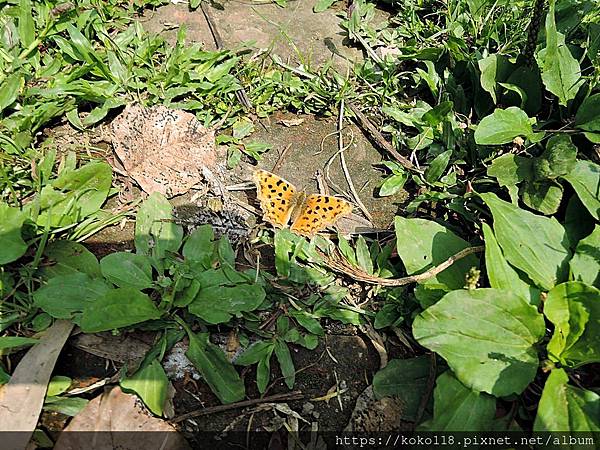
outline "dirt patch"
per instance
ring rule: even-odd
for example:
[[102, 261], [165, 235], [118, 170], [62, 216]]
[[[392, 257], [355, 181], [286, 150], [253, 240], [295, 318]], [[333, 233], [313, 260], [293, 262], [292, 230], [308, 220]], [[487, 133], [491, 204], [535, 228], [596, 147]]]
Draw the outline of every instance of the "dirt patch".
[[[346, 40], [346, 32], [339, 26], [346, 14], [345, 10], [331, 8], [321, 13], [313, 13], [316, 0], [302, 1], [290, 1], [287, 7], [282, 8], [270, 2], [252, 4], [238, 1], [212, 2], [209, 12], [213, 18], [225, 48], [238, 49], [242, 43], [249, 43], [258, 48], [271, 50], [285, 60], [290, 60], [307, 66], [318, 67], [330, 61], [342, 72], [351, 67], [354, 62], [362, 59], [362, 52]], [[190, 11], [186, 5], [169, 4], [146, 14], [142, 21], [145, 28], [156, 33], [162, 33], [171, 43], [175, 40], [179, 26], [185, 25], [187, 29], [187, 37], [190, 42], [201, 42], [206, 49], [215, 50], [216, 46], [202, 10]], [[378, 20], [383, 21], [387, 16], [384, 12], [378, 12]]]

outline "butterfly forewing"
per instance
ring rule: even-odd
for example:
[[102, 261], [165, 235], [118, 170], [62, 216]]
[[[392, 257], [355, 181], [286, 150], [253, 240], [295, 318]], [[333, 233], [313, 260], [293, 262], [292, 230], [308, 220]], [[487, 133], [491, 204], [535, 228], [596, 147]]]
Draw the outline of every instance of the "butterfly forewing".
[[260, 202], [261, 208], [264, 214], [263, 218], [274, 226], [281, 227], [286, 227], [293, 209], [298, 197], [298, 192], [294, 186], [280, 177], [264, 170], [258, 170], [254, 172], [254, 178], [257, 188], [257, 195]]
[[332, 225], [341, 217], [350, 214], [352, 210], [351, 204], [341, 199], [335, 197], [317, 194], [312, 194], [307, 196], [302, 206], [299, 214], [294, 221], [290, 230], [298, 234], [306, 236], [313, 236], [317, 233]]

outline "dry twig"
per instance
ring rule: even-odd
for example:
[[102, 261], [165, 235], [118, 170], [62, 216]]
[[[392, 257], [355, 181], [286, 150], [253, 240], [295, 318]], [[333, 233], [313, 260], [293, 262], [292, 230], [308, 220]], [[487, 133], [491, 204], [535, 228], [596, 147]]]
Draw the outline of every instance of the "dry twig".
[[415, 167], [413, 163], [396, 151], [393, 147], [382, 135], [372, 122], [355, 106], [351, 102], [346, 105], [352, 111], [356, 118], [360, 127], [369, 134], [369, 135], [379, 147], [386, 151], [396, 159], [402, 166], [411, 171], [420, 172], [420, 170]]
[[442, 263], [420, 274], [394, 279], [381, 278], [368, 274], [359, 268], [350, 264], [336, 249], [332, 256], [319, 252], [321, 256], [326, 262], [329, 268], [340, 273], [347, 275], [356, 280], [371, 284], [390, 287], [403, 286], [409, 284], [426, 280], [435, 276], [452, 265], [457, 261], [471, 254], [484, 251], [485, 246], [475, 246], [466, 248], [452, 256]]
[[304, 394], [300, 391], [293, 391], [289, 393], [277, 394], [268, 397], [246, 400], [230, 404], [219, 405], [196, 410], [173, 418], [170, 422], [173, 423], [178, 423], [184, 420], [195, 417], [217, 413], [234, 409], [244, 408], [250, 406], [252, 406], [264, 403], [285, 402], [292, 400], [299, 400], [305, 398]]

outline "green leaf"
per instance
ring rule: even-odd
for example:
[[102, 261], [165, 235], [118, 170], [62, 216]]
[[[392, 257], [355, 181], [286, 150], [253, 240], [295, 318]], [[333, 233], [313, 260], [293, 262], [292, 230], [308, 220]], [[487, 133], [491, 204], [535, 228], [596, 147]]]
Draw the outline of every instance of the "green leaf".
[[233, 129], [232, 134], [235, 139], [241, 139], [246, 137], [253, 133], [255, 129], [254, 125], [250, 119], [244, 118], [239, 118], [233, 125]]
[[207, 269], [211, 267], [214, 250], [214, 243], [213, 245], [214, 236], [213, 227], [209, 224], [204, 224], [194, 230], [190, 236], [186, 240], [182, 251], [185, 258], [192, 261], [196, 261], [202, 264], [203, 267]]
[[34, 304], [53, 317], [59, 319], [71, 319], [97, 300], [112, 291], [109, 285], [102, 279], [92, 279], [87, 274], [78, 272], [66, 275], [61, 275], [51, 278], [48, 282], [33, 293]]
[[409, 177], [408, 173], [397, 174], [393, 175], [385, 179], [379, 190], [379, 196], [383, 197], [392, 195], [402, 189]]
[[542, 182], [529, 182], [525, 184], [522, 194], [523, 201], [527, 206], [540, 212], [546, 215], [551, 215], [557, 212], [561, 202], [563, 194], [563, 187], [558, 183], [551, 181], [544, 181]]
[[220, 323], [227, 322], [232, 315], [252, 311], [259, 307], [264, 300], [266, 295], [264, 290], [261, 286], [254, 284], [241, 284], [233, 287], [215, 286], [202, 289], [191, 304], [188, 307], [189, 311], [194, 314], [210, 323]]
[[364, 270], [367, 274], [373, 274], [373, 261], [372, 261], [369, 249], [363, 237], [359, 236], [357, 240], [356, 247], [356, 255], [358, 266]]
[[11, 207], [4, 203], [0, 203], [0, 265], [6, 264], [16, 260], [22, 256], [26, 251], [28, 247], [21, 235], [21, 228], [28, 216], [18, 208]]
[[36, 220], [38, 225], [44, 226], [48, 223], [54, 227], [59, 227], [71, 225], [92, 214], [97, 212], [106, 200], [110, 190], [112, 181], [112, 169], [110, 165], [104, 162], [90, 162], [75, 170], [65, 170], [60, 172], [59, 176], [48, 185], [43, 188], [40, 197], [41, 211]]
[[288, 346], [284, 341], [280, 340], [276, 340], [274, 348], [275, 354], [279, 363], [282, 374], [284, 376], [284, 380], [286, 384], [289, 389], [293, 389], [295, 381], [295, 369]]
[[324, 11], [328, 9], [337, 0], [317, 0], [313, 8], [314, 13], [319, 13]]
[[100, 266], [103, 276], [109, 281], [119, 287], [126, 288], [132, 288], [142, 290], [153, 286], [152, 276], [152, 267], [150, 261], [146, 256], [124, 252], [117, 252], [105, 256], [100, 262]]
[[496, 86], [497, 82], [505, 81], [512, 66], [506, 57], [502, 55], [493, 54], [478, 60], [478, 66], [481, 73], [480, 78], [481, 87], [491, 95], [494, 104], [498, 103], [496, 93]]
[[564, 221], [564, 225], [571, 249], [574, 249], [580, 240], [592, 233], [595, 225], [594, 220], [577, 195], [573, 193], [567, 204]]
[[311, 316], [307, 312], [302, 310], [298, 311], [290, 311], [290, 316], [294, 318], [298, 323], [301, 326], [311, 333], [320, 336], [324, 335], [325, 333], [319, 321]]
[[539, 364], [537, 352], [534, 346], [545, 334], [545, 323], [537, 309], [520, 296], [509, 291], [497, 289], [474, 289], [472, 290], [457, 290], [446, 294], [443, 298], [416, 317], [413, 323], [413, 334], [420, 344], [442, 356], [462, 383], [473, 390], [486, 392], [496, 396], [503, 396], [521, 393], [534, 378]]
[[153, 414], [163, 416], [163, 410], [167, 397], [169, 381], [165, 372], [159, 360], [155, 359], [150, 363], [130, 377], [126, 377], [120, 381], [120, 386], [125, 390], [132, 391], [136, 393]]
[[186, 353], [188, 358], [199, 371], [208, 385], [222, 403], [233, 403], [242, 400], [245, 395], [245, 388], [243, 383], [232, 364], [228, 361], [225, 355], [221, 349], [208, 341], [208, 335], [200, 336], [187, 329], [189, 338], [189, 347]]
[[421, 430], [429, 430], [437, 432], [451, 431], [449, 432], [465, 431], [476, 432], [489, 431], [496, 411], [496, 399], [483, 393], [473, 391], [456, 379], [450, 371], [446, 371], [437, 378], [434, 394], [434, 415], [432, 419], [421, 426]]
[[0, 354], [2, 354], [4, 350], [22, 347], [26, 347], [31, 345], [35, 345], [38, 341], [38, 339], [29, 338], [12, 336], [2, 336], [0, 339]]
[[566, 278], [567, 262], [570, 258], [565, 231], [555, 218], [546, 218], [521, 209], [507, 202], [500, 200], [494, 193], [479, 194], [491, 210], [494, 220], [494, 231], [498, 242], [503, 251], [505, 257], [510, 264], [525, 272], [539, 287], [546, 290], [550, 289], [558, 282]]
[[600, 166], [590, 161], [578, 160], [574, 169], [568, 174], [562, 177], [571, 184], [581, 201], [596, 220], [600, 220]]
[[146, 255], [152, 254], [156, 258], [160, 259], [164, 258], [167, 252], [176, 252], [181, 244], [183, 236], [183, 228], [179, 225], [173, 222], [173, 208], [167, 199], [162, 194], [154, 192], [142, 204], [139, 209], [136, 217], [135, 244], [137, 252]]
[[50, 381], [47, 388], [46, 395], [47, 397], [56, 396], [65, 392], [68, 390], [72, 383], [72, 379], [68, 377], [64, 376], [53, 376]]
[[47, 397], [44, 404], [43, 409], [45, 411], [57, 412], [67, 416], [74, 417], [86, 407], [89, 401], [85, 399], [77, 397]]
[[34, 43], [36, 37], [35, 34], [35, 22], [32, 14], [33, 10], [30, 0], [20, 0], [18, 9], [19, 15], [18, 28], [18, 32], [22, 47], [25, 49]]
[[510, 107], [506, 109], [497, 109], [490, 115], [483, 118], [477, 127], [474, 134], [476, 143], [482, 145], [499, 145], [512, 142], [514, 138], [521, 136], [527, 139], [534, 141], [540, 140], [544, 133], [534, 133], [532, 127], [531, 121], [525, 112], [519, 108], [515, 107]]
[[[600, 432], [600, 396], [592, 391], [571, 386], [568, 383], [568, 374], [562, 369], [554, 369], [546, 381], [539, 404], [536, 418], [533, 427], [534, 432]], [[560, 448], [567, 448], [578, 449], [582, 446], [565, 447], [561, 445]]]
[[517, 191], [516, 185], [527, 179], [533, 178], [533, 158], [527, 158], [511, 154], [505, 154], [493, 160], [487, 171], [488, 176], [496, 177], [500, 186], [507, 187], [511, 196], [511, 200], [516, 204], [518, 200], [516, 195]]
[[70, 241], [60, 240], [51, 243], [44, 249], [44, 255], [46, 258], [46, 262], [40, 270], [43, 276], [48, 279], [52, 277], [63, 275], [73, 274], [78, 272], [86, 274], [93, 278], [101, 276], [100, 266], [96, 256], [92, 253], [83, 245], [79, 243]]
[[[443, 226], [435, 222], [423, 219], [409, 219], [397, 216], [395, 220], [395, 226], [397, 251], [409, 275], [420, 273], [440, 264], [463, 249], [468, 248], [470, 244]], [[431, 278], [424, 283], [429, 284], [441, 284], [450, 289], [459, 289], [463, 287], [465, 282], [465, 276], [472, 267], [479, 267], [478, 257], [470, 255], [455, 263], [435, 277]]]
[[542, 155], [534, 160], [533, 172], [537, 180], [551, 179], [555, 179], [560, 176], [564, 176], [570, 174], [576, 166], [578, 149], [572, 142], [570, 137], [566, 135], [559, 135], [549, 138], [546, 149]]
[[575, 126], [580, 129], [592, 132], [600, 132], [600, 93], [597, 93], [588, 97], [583, 101], [576, 114], [575, 121]]
[[549, 10], [546, 19], [546, 48], [540, 51], [537, 56], [541, 72], [542, 79], [546, 89], [557, 96], [561, 105], [566, 106], [568, 101], [574, 98], [583, 82], [581, 78], [581, 69], [577, 60], [574, 58], [565, 42], [565, 36], [556, 30], [555, 17], [555, 1], [551, 0]]
[[492, 288], [510, 291], [520, 296], [536, 307], [540, 301], [540, 292], [536, 289], [531, 287], [521, 279], [515, 269], [510, 266], [504, 257], [491, 228], [485, 222], [482, 225], [485, 243], [485, 256], [486, 268], [489, 281]]
[[234, 268], [235, 262], [235, 252], [227, 236], [228, 235], [224, 235], [217, 241], [217, 253], [220, 261], [222, 265], [227, 265]]
[[389, 362], [386, 367], [378, 371], [373, 378], [373, 392], [377, 400], [386, 397], [397, 396], [402, 399], [403, 403], [400, 419], [413, 422], [417, 417], [420, 404], [424, 395], [426, 395], [428, 390], [428, 384], [431, 368], [431, 360], [429, 356], [425, 355], [408, 359], [394, 359]]
[[21, 85], [22, 78], [22, 74], [17, 72], [6, 78], [0, 85], [0, 113], [5, 109], [14, 103], [18, 96]]
[[436, 156], [429, 166], [425, 172], [425, 178], [427, 182], [432, 183], [438, 180], [444, 172], [449, 164], [450, 158], [452, 154], [452, 150], [447, 150]]
[[600, 361], [600, 290], [580, 282], [573, 281], [561, 284], [549, 291], [545, 302], [544, 313], [549, 320], [555, 325], [554, 333], [548, 345], [548, 352], [551, 359], [569, 367], [576, 367], [580, 365]]
[[161, 314], [152, 301], [149, 296], [133, 288], [119, 288], [111, 290], [88, 305], [84, 310], [81, 319], [80, 326], [83, 332], [88, 333], [92, 333], [117, 329], [146, 321], [160, 318]]
[[272, 352], [272, 348], [271, 351], [266, 355], [258, 362], [256, 380], [259, 391], [262, 395], [266, 391], [270, 378], [270, 361]]
[[600, 289], [600, 225], [596, 225], [592, 233], [588, 236], [578, 242], [574, 255], [570, 262], [570, 266], [573, 277], [577, 281], [581, 281], [589, 285], [593, 285]]
[[251, 345], [241, 354], [235, 359], [234, 363], [238, 365], [246, 366], [254, 364], [258, 362], [266, 356], [271, 354], [274, 348], [274, 342], [270, 341], [257, 341]]

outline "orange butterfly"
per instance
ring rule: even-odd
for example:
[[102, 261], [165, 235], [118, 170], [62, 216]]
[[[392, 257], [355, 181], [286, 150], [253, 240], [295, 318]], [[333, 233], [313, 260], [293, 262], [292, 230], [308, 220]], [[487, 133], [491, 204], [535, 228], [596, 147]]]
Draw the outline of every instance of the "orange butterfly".
[[317, 233], [334, 224], [341, 217], [352, 213], [352, 205], [346, 201], [332, 196], [316, 194], [308, 194], [298, 190], [290, 183], [278, 176], [262, 169], [258, 169], [254, 173], [253, 178], [257, 187], [257, 195], [264, 214], [262, 218], [278, 228], [285, 228], [291, 220], [290, 230], [299, 235], [311, 237]]

